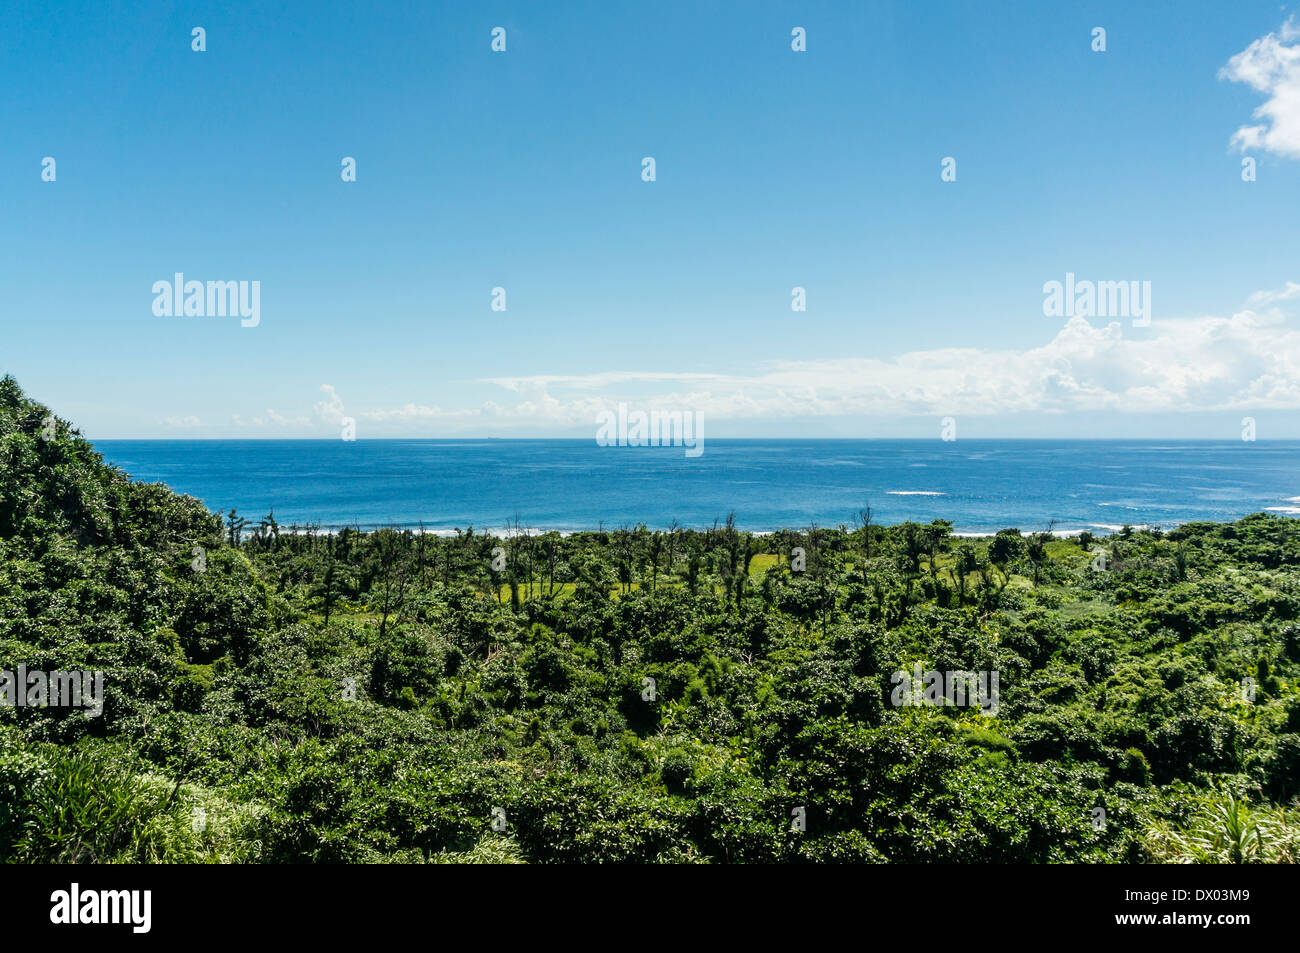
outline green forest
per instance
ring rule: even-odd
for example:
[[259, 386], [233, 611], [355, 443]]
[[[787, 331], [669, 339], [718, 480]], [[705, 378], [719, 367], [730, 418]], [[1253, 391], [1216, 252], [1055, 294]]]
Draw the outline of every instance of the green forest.
[[[103, 672], [103, 707], [0, 703], [0, 857], [11, 863], [369, 863], [722, 862], [1039, 863], [1294, 862], [1300, 848], [1300, 522], [1272, 515], [1067, 539], [1012, 527], [984, 539], [955, 537], [950, 523], [877, 525], [866, 502], [841, 525], [749, 534], [724, 513], [711, 529], [625, 527], [572, 534], [459, 530], [453, 534], [277, 525], [274, 514], [222, 512], [109, 467], [77, 430], [5, 378], [0, 384], [0, 670]], [[898, 703], [898, 672], [996, 673], [997, 704]]]

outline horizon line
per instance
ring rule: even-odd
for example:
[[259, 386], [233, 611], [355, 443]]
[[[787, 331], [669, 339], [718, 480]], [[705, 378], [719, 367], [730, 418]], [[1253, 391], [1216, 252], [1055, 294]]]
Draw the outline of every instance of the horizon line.
[[[933, 437], [913, 436], [762, 436], [741, 436], [737, 437], [710, 437], [705, 442], [837, 442], [900, 441], [951, 443], [968, 443], [982, 441], [1057, 442], [1138, 442], [1161, 441], [1173, 443], [1184, 442], [1267, 443], [1300, 442], [1300, 436], [1261, 438], [1251, 440], [1222, 436], [1088, 436], [1078, 437], [1000, 436], [967, 437], [951, 440]], [[447, 442], [491, 441], [508, 442], [549, 442], [596, 443], [592, 437], [547, 436], [511, 437], [470, 435], [450, 437], [420, 436], [384, 437], [359, 437], [349, 440], [333, 437], [255, 436], [170, 436], [130, 437], [90, 437], [81, 432], [80, 437], [93, 443], [98, 441], [115, 442], [311, 442], [319, 443], [412, 442], [442, 441]], [[602, 449], [682, 449], [677, 444], [619, 447], [603, 445]]]

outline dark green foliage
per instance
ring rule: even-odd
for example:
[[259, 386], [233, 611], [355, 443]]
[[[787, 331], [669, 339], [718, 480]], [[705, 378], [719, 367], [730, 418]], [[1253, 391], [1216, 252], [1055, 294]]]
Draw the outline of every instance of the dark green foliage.
[[[1296, 521], [1267, 515], [1068, 542], [1007, 529], [989, 539], [953, 541], [948, 522], [791, 531], [752, 537], [728, 519], [711, 530], [487, 536], [467, 530], [447, 539], [400, 529], [332, 533], [214, 514], [161, 486], [133, 483], [8, 379], [0, 382], [0, 666], [104, 671], [104, 712], [0, 706], [0, 857], [12, 861], [508, 862], [1135, 862], [1155, 856], [1211, 856], [1213, 818], [1264, 818], [1250, 830], [1280, 831], [1300, 790], [1300, 540]], [[895, 704], [895, 672], [999, 673], [998, 708]], [[1291, 846], [1248, 855], [1290, 858]], [[1106, 549], [1105, 569], [1093, 569], [1094, 549]]]

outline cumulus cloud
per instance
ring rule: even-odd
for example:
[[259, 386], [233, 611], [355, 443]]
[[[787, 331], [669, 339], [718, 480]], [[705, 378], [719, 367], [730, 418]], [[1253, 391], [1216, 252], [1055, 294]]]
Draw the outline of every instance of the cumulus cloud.
[[1255, 40], [1246, 49], [1232, 57], [1220, 72], [1219, 77], [1248, 84], [1267, 98], [1252, 114], [1259, 123], [1241, 126], [1232, 138], [1232, 144], [1242, 150], [1261, 149], [1286, 157], [1300, 158], [1300, 42], [1300, 28], [1293, 16], [1277, 31]]
[[1258, 307], [1270, 305], [1300, 297], [1300, 283], [1289, 281], [1280, 289], [1255, 292], [1247, 300], [1247, 305], [1251, 307]]
[[[714, 420], [792, 421], [815, 418], [970, 415], [1064, 414], [1086, 412], [1141, 413], [1226, 412], [1300, 408], [1300, 334], [1288, 322], [1288, 311], [1300, 302], [1300, 283], [1287, 282], [1282, 288], [1252, 293], [1235, 315], [1156, 320], [1135, 335], [1118, 322], [1095, 323], [1076, 315], [1042, 344], [1024, 349], [938, 348], [908, 352], [892, 357], [839, 357], [807, 361], [769, 361], [743, 373], [651, 369], [493, 377], [477, 381], [500, 388], [505, 396], [465, 407], [415, 403], [353, 410], [354, 417], [383, 425], [387, 433], [488, 432], [550, 433], [591, 428], [598, 415], [624, 402], [640, 410], [694, 411]], [[335, 429], [346, 418], [343, 400], [333, 385], [323, 384], [323, 395], [308, 414], [290, 418], [271, 410], [239, 425], [268, 428]]]
[[[1100, 411], [1143, 413], [1300, 408], [1300, 334], [1286, 326], [1277, 307], [1263, 314], [1248, 308], [1231, 316], [1155, 321], [1142, 336], [1128, 337], [1119, 322], [1095, 325], [1082, 317], [1070, 318], [1047, 344], [1023, 350], [943, 348], [909, 352], [887, 359], [862, 357], [770, 362], [751, 375], [605, 372], [588, 376], [547, 375], [489, 380], [525, 398], [512, 405], [491, 405], [490, 413], [505, 418], [544, 420], [559, 425], [591, 422], [599, 411], [613, 408], [619, 400], [635, 401], [643, 408], [696, 410], [716, 419], [956, 414], [976, 415]], [[1252, 296], [1248, 303], [1260, 307], [1300, 297], [1300, 286], [1290, 283], [1284, 289]]]
[[343, 402], [333, 385], [323, 383], [319, 389], [326, 394], [326, 399], [316, 403], [314, 407], [315, 417], [320, 421], [331, 426], [340, 426], [346, 418]]
[[290, 415], [283, 414], [271, 408], [250, 418], [245, 418], [236, 413], [231, 416], [232, 423], [235, 427], [299, 432], [327, 427], [334, 429], [341, 427], [346, 418], [344, 404], [335, 387], [329, 384], [322, 384], [319, 389], [327, 396], [314, 404], [310, 413]]

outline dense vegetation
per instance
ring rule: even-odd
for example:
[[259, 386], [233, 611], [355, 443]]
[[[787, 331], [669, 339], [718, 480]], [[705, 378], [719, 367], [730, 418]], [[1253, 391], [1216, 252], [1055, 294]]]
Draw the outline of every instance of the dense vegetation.
[[[626, 529], [570, 535], [321, 531], [218, 515], [160, 485], [138, 484], [102, 462], [89, 444], [6, 378], [0, 385], [0, 667], [105, 671], [104, 712], [0, 706], [0, 856], [11, 861], [352, 861], [990, 862], [1292, 861], [1300, 844], [1300, 753], [1300, 523], [1270, 516], [1072, 541], [1011, 530], [980, 540], [954, 538], [945, 522], [878, 527], [864, 510], [851, 526], [750, 535], [727, 522], [707, 531]], [[891, 674], [920, 662], [925, 670], [999, 672], [999, 708], [893, 705]]]

